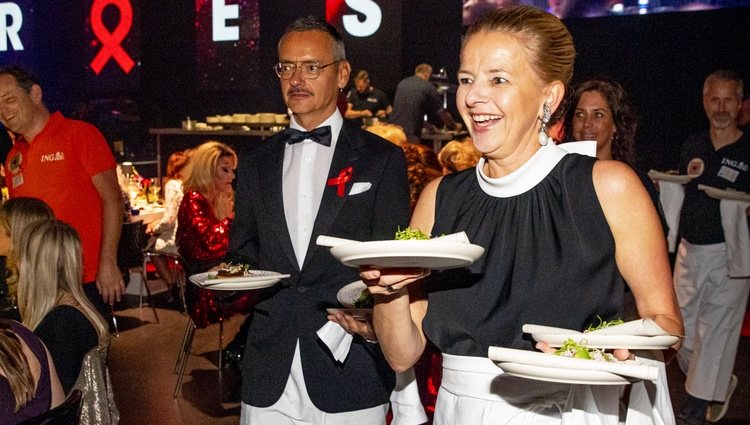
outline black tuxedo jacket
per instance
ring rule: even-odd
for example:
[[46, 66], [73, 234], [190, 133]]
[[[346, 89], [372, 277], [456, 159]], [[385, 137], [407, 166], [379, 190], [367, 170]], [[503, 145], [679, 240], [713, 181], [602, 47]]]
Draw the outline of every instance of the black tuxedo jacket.
[[[298, 267], [285, 218], [282, 190], [282, 165], [286, 141], [282, 132], [241, 154], [238, 169], [234, 221], [231, 229], [228, 260], [245, 262], [259, 269], [291, 274], [290, 278], [262, 291], [255, 310], [243, 358], [242, 372], [242, 401], [253, 406], [268, 407], [279, 399], [287, 382], [296, 345], [298, 339], [308, 395], [315, 405], [324, 412], [334, 413], [364, 409], [388, 402], [396, 379], [378, 346], [356, 336], [344, 364], [336, 362], [327, 348], [317, 337], [316, 331], [326, 323], [326, 308], [338, 306], [336, 295], [341, 287], [358, 279], [358, 269], [344, 266], [334, 259], [328, 248], [316, 246], [317, 235], [327, 235], [363, 241], [393, 239], [396, 229], [409, 223], [409, 192], [404, 154], [401, 149], [373, 134], [344, 125], [338, 138], [328, 178], [336, 178], [342, 170], [352, 166], [353, 174], [340, 197], [336, 186], [326, 185], [302, 269]], [[358, 182], [371, 184], [370, 190], [350, 196], [351, 185]]]

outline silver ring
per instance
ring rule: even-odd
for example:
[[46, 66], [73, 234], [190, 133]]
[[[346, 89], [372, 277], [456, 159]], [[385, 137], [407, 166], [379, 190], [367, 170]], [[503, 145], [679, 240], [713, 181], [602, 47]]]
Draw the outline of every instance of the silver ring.
[[395, 288], [390, 284], [389, 284], [385, 286], [388, 291], [391, 292], [395, 292], [398, 290]]

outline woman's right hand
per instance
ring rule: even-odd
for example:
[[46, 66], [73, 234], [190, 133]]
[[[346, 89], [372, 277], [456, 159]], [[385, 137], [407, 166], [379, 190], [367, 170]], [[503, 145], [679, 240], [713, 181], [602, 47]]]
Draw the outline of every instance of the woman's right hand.
[[409, 284], [414, 282], [427, 276], [431, 273], [430, 269], [422, 268], [386, 268], [380, 269], [368, 266], [362, 266], [360, 269], [360, 276], [362, 280], [367, 286], [371, 294], [376, 295], [391, 295], [405, 287]]

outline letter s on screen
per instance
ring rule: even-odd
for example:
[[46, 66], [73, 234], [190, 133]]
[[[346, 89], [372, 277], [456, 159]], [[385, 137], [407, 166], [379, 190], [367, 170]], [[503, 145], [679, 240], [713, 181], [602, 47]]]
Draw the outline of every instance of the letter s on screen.
[[345, 0], [345, 3], [351, 8], [365, 16], [364, 21], [360, 21], [357, 15], [353, 14], [345, 15], [342, 18], [343, 25], [347, 33], [356, 37], [367, 37], [378, 31], [382, 21], [382, 12], [379, 6], [373, 0]]

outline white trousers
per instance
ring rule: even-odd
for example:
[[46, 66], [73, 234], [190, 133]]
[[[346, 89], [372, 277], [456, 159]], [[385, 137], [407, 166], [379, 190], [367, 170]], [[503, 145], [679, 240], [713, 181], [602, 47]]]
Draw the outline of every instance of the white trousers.
[[[310, 399], [306, 389], [300, 356], [299, 343], [297, 344], [290, 373], [284, 392], [278, 401], [270, 407], [256, 407], [242, 403], [240, 425], [349, 425], [353, 424], [362, 425], [385, 425], [388, 403], [370, 408], [350, 412], [332, 413], [326, 413], [317, 408]], [[331, 388], [332, 392], [339, 391], [335, 388]]]
[[686, 336], [677, 356], [680, 367], [687, 376], [685, 388], [690, 395], [704, 400], [725, 401], [734, 365], [744, 315], [750, 289], [750, 279], [733, 279], [728, 277], [726, 248], [726, 244], [695, 245], [682, 240], [678, 249], [674, 273], [674, 285], [683, 318]]

